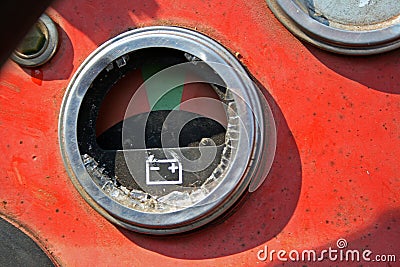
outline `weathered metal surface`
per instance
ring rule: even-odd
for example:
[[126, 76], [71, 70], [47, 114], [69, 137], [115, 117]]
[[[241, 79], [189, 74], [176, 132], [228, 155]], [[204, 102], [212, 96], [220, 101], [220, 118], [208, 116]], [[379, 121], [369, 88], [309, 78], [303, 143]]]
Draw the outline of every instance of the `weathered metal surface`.
[[0, 218], [0, 266], [39, 266], [48, 267], [54, 266], [52, 262], [36, 243], [38, 240], [33, 240], [27, 235], [22, 231], [13, 225], [3, 219]]
[[[2, 181], [0, 192], [0, 213], [17, 222], [37, 236], [58, 262], [65, 266], [159, 266], [162, 261], [162, 266], [253, 266], [265, 263], [257, 259], [257, 253], [267, 245], [270, 250], [319, 249], [335, 248], [338, 238], [345, 238], [350, 249], [369, 249], [375, 254], [396, 254], [400, 259], [400, 178], [399, 174], [400, 140], [399, 116], [400, 112], [400, 50], [376, 56], [355, 58], [335, 55], [301, 43], [287, 31], [273, 15], [263, 0], [245, 1], [194, 1], [148, 0], [144, 1], [58, 1], [47, 12], [59, 26], [60, 45], [57, 55], [45, 66], [32, 70], [23, 69], [11, 61], [4, 65], [0, 73], [0, 174]], [[63, 94], [71, 76], [79, 65], [98, 45], [129, 28], [159, 24], [166, 25], [178, 25], [198, 30], [217, 40], [240, 57], [242, 62], [260, 83], [273, 109], [278, 129], [277, 155], [268, 178], [258, 190], [248, 196], [232, 215], [197, 232], [171, 238], [152, 238], [117, 228], [88, 206], [70, 182], [61, 160], [57, 135], [57, 122]], [[349, 266], [348, 262], [320, 262], [320, 266], [332, 265]], [[377, 263], [358, 262], [352, 265], [381, 266]], [[264, 261], [272, 266], [281, 264], [275, 257], [273, 262]], [[305, 262], [298, 265], [314, 266], [319, 264]]]
[[339, 0], [267, 0], [269, 6], [278, 19], [294, 34], [298, 37], [316, 46], [326, 50], [341, 54], [352, 55], [370, 55], [386, 52], [400, 47], [400, 6], [397, 0], [392, 0], [382, 1], [358, 0], [345, 1]]
[[313, 3], [313, 8], [315, 13], [323, 15], [330, 22], [329, 25], [335, 27], [351, 30], [359, 31], [364, 29], [379, 29], [385, 26], [393, 25], [399, 23], [400, 9], [400, 2], [393, 0], [379, 0], [381, 1], [372, 0], [311, 0], [307, 1]]
[[42, 15], [32, 28], [28, 34], [24, 38], [11, 55], [11, 59], [16, 62], [20, 65], [24, 67], [37, 67], [46, 63], [53, 57], [56, 52], [58, 44], [58, 31], [53, 21], [46, 14], [42, 14]]

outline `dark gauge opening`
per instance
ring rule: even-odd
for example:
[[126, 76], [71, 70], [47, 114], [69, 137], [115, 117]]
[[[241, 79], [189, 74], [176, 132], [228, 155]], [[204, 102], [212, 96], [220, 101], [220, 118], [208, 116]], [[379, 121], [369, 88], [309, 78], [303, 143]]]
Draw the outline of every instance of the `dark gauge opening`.
[[[219, 86], [196, 82], [184, 84], [186, 80], [197, 74], [184, 72], [168, 78], [176, 80], [177, 84], [183, 83], [164, 95], [162, 81], [155, 86], [144, 82], [158, 72], [175, 65], [188, 62], [185, 52], [166, 48], [154, 48], [146, 49], [132, 53], [125, 57], [128, 61], [124, 67], [110, 69], [102, 74], [94, 81], [92, 90], [101, 91], [108, 91], [101, 104], [96, 122], [96, 133], [98, 145], [104, 150], [123, 149], [123, 142], [131, 142], [131, 148], [155, 148], [176, 146], [181, 147], [198, 146], [203, 138], [210, 138], [218, 145], [222, 145], [224, 141], [225, 130], [227, 121], [223, 105], [204, 105], [195, 99], [207, 98], [220, 99], [215, 89], [226, 90]], [[136, 127], [135, 134], [145, 128], [144, 135], [140, 133], [141, 140], [137, 136], [128, 140], [122, 140], [122, 130], [124, 121]], [[171, 127], [173, 132], [182, 127], [181, 133], [177, 136], [171, 135], [168, 143], [161, 146], [161, 134], [163, 127]], [[171, 110], [175, 110], [174, 121], [170, 121], [168, 125], [163, 125]], [[129, 104], [133, 107], [126, 115], [127, 108], [132, 97], [140, 89], [140, 97], [134, 98], [134, 103]], [[109, 77], [118, 81], [103, 82]], [[208, 116], [211, 112], [212, 118]]]
[[[149, 48], [126, 54], [112, 62], [96, 77], [83, 99], [78, 118], [78, 142], [81, 155], [87, 155], [104, 168], [104, 172], [118, 188], [125, 187], [129, 190], [139, 190], [144, 194], [151, 193], [151, 196], [162, 197], [174, 192], [189, 192], [194, 188], [202, 186], [220, 164], [225, 143], [229, 141], [225, 139], [228, 120], [223, 96], [226, 91], [219, 76], [208, 66], [198, 59], [193, 63], [188, 63], [194, 57], [182, 51], [165, 48]], [[141, 184], [129, 169], [120, 151], [152, 149], [151, 153], [164, 161], [167, 156], [164, 149], [171, 148], [187, 148], [182, 151], [182, 156], [189, 160], [198, 160], [201, 154], [200, 146], [215, 147], [218, 152], [207, 168], [194, 172], [182, 172], [185, 178], [179, 186], [164, 185], [148, 187], [146, 183]], [[161, 163], [153, 168], [160, 168], [161, 177], [171, 182], [178, 177], [174, 173], [170, 174], [168, 169], [163, 170]], [[197, 82], [213, 76], [212, 80], [221, 81], [220, 85]], [[166, 75], [158, 74], [180, 65], [184, 66], [181, 71], [172, 71]], [[172, 88], [166, 88], [168, 84], [177, 84]], [[224, 160], [229, 160], [227, 152]], [[155, 181], [163, 184], [160, 178]], [[144, 172], [136, 174], [145, 176]], [[155, 82], [146, 82], [151, 79]], [[123, 134], [124, 129], [127, 134]]]
[[[107, 130], [97, 137], [97, 142], [100, 147], [105, 150], [123, 150], [123, 141], [129, 142], [132, 149], [158, 148], [162, 147], [166, 148], [181, 147], [198, 147], [201, 141], [205, 138], [213, 140], [216, 145], [221, 145], [224, 143], [226, 130], [219, 122], [213, 119], [204, 117], [196, 117], [201, 114], [197, 114], [182, 110], [178, 112], [174, 115], [176, 119], [176, 123], [167, 125], [174, 133], [176, 129], [183, 128], [178, 136], [170, 135], [169, 143], [162, 143], [161, 136], [164, 123], [170, 112], [169, 110], [159, 110], [138, 114], [118, 123]], [[128, 140], [122, 140], [122, 131], [124, 122], [135, 126], [135, 133], [145, 128], [143, 140], [136, 138]], [[182, 126], [181, 121], [186, 121], [189, 119], [191, 120]]]
[[275, 126], [269, 106], [242, 66], [232, 54], [215, 41], [197, 32], [176, 27], [150, 27], [130, 31], [115, 37], [95, 50], [85, 61], [72, 79], [65, 96], [60, 116], [60, 142], [64, 160], [72, 181], [87, 202], [110, 221], [129, 229], [152, 234], [170, 234], [188, 231], [202, 226], [223, 214], [233, 206], [247, 190], [252, 192], [262, 183], [272, 164], [276, 142]]

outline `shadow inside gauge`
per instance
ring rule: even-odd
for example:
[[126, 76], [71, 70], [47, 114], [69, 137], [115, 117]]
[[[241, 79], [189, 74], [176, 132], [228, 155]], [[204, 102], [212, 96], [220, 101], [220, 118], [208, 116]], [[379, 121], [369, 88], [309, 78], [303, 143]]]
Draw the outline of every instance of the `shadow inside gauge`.
[[301, 190], [302, 174], [301, 162], [298, 149], [292, 134], [281, 111], [270, 95], [266, 95], [274, 116], [277, 128], [277, 148], [275, 158], [271, 170], [263, 184], [255, 192], [246, 194], [235, 207], [224, 216], [199, 229], [184, 234], [160, 237], [138, 234], [122, 228], [118, 228], [128, 239], [143, 248], [171, 257], [183, 259], [204, 259], [220, 257], [231, 255], [252, 249], [261, 245], [278, 235], [290, 220], [296, 208]]
[[322, 63], [327, 67], [340, 75], [364, 85], [371, 89], [390, 94], [400, 94], [400, 75], [398, 75], [400, 67], [400, 49], [380, 54], [367, 56], [351, 56], [341, 55], [325, 51], [304, 42], [305, 47]]

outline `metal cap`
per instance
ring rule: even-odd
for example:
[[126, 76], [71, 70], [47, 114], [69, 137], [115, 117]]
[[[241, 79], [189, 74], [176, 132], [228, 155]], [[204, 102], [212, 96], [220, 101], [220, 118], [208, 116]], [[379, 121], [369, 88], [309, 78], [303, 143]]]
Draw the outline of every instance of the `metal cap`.
[[380, 53], [392, 50], [400, 47], [400, 3], [396, 0], [288, 0], [267, 0], [269, 7], [280, 21], [294, 34], [298, 37], [323, 49], [341, 54], [354, 55], [367, 55]]
[[12, 60], [22, 66], [27, 67], [36, 67], [44, 64], [50, 60], [54, 55], [56, 51], [58, 44], [58, 34], [57, 29], [53, 21], [44, 13], [35, 24], [19, 45], [16, 50], [12, 53], [11, 58]]

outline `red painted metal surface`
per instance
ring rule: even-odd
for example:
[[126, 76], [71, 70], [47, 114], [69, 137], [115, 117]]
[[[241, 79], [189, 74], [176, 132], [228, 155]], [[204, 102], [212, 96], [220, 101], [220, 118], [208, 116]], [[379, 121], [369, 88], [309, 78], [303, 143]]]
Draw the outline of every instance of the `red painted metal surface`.
[[[275, 265], [284, 264], [275, 258], [273, 262], [257, 260], [257, 252], [267, 245], [270, 250], [313, 249], [321, 250], [336, 246], [339, 237], [347, 240], [349, 249], [369, 249], [375, 254], [395, 254], [400, 261], [400, 50], [376, 56], [355, 58], [335, 55], [304, 44], [291, 35], [274, 17], [263, 0], [205, 1], [148, 0], [140, 1], [75, 1], [56, 1], [47, 12], [59, 26], [61, 42], [56, 56], [46, 65], [39, 69], [27, 70], [10, 61], [2, 67], [0, 75], [0, 194], [0, 214], [31, 232], [35, 239], [63, 266], [254, 266], [266, 264]], [[147, 25], [177, 25], [198, 30], [217, 40], [238, 56], [243, 63], [259, 82], [273, 109], [278, 129], [277, 153], [271, 172], [262, 186], [248, 197], [231, 217], [195, 232], [175, 237], [150, 237], [129, 232], [115, 227], [89, 207], [70, 182], [60, 156], [57, 132], [58, 115], [63, 95], [71, 77], [82, 61], [100, 44], [126, 30]], [[321, 266], [336, 265], [372, 266], [376, 263], [319, 262]], [[286, 262], [286, 266], [303, 265], [315, 266], [316, 263], [294, 263]], [[385, 265], [399, 267], [399, 262]]]

